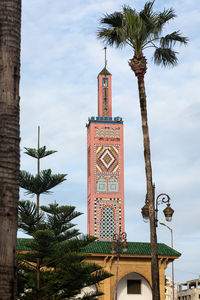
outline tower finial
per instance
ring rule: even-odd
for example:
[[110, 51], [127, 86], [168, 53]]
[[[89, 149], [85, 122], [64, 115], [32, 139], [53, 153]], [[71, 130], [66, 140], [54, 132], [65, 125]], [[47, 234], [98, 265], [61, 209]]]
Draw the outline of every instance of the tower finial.
[[107, 64], [106, 53], [107, 47], [104, 47], [105, 53], [105, 77], [106, 75], [107, 69], [106, 66], [107, 68]]

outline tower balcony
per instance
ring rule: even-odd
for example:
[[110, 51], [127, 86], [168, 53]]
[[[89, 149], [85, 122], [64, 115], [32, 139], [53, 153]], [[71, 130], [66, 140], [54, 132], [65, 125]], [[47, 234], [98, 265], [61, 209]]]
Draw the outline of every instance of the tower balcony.
[[87, 128], [90, 124], [91, 123], [102, 123], [100, 122], [105, 123], [123, 123], [122, 117], [116, 116], [118, 117], [97, 117], [91, 116], [93, 117], [88, 117], [88, 123], [86, 125]]

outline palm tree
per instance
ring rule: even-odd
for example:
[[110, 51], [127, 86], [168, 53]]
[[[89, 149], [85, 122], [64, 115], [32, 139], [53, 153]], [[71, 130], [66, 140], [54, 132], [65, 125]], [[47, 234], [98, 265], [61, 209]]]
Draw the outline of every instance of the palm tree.
[[153, 48], [154, 50], [153, 56], [155, 64], [166, 66], [174, 66], [178, 63], [177, 54], [173, 47], [178, 43], [183, 44], [187, 44], [188, 40], [185, 36], [184, 38], [179, 31], [175, 31], [162, 37], [163, 29], [166, 23], [176, 17], [173, 8], [165, 9], [161, 12], [158, 13], [153, 11], [154, 0], [145, 4], [143, 9], [139, 12], [128, 6], [123, 6], [121, 12], [116, 12], [109, 14], [105, 14], [100, 20], [101, 27], [98, 30], [97, 37], [102, 40], [107, 44], [111, 46], [122, 47], [127, 45], [131, 47], [133, 51], [133, 58], [129, 60], [129, 65], [137, 78], [138, 82], [139, 98], [141, 112], [144, 152], [146, 180], [147, 197], [149, 205], [150, 231], [152, 259], [151, 269], [152, 275], [152, 282], [153, 300], [160, 300], [159, 283], [159, 274], [157, 254], [157, 241], [155, 223], [154, 187], [152, 181], [152, 173], [150, 149], [150, 140], [149, 135], [147, 113], [146, 96], [144, 78], [147, 68], [147, 62], [143, 52], [149, 48]]
[[19, 91], [20, 66], [20, 42], [21, 20], [21, 0], [1, 0], [0, 3], [0, 299], [16, 299], [16, 243], [17, 221], [17, 210], [19, 194], [19, 186], [18, 182], [19, 172]]

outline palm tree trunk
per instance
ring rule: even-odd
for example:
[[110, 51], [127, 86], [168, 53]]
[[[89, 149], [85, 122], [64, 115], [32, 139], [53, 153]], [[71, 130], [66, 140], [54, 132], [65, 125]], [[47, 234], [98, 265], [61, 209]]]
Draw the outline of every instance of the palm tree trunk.
[[149, 208], [150, 230], [151, 252], [151, 266], [152, 284], [152, 288], [153, 300], [160, 300], [159, 276], [158, 256], [157, 253], [157, 237], [156, 233], [155, 214], [155, 200], [154, 187], [152, 181], [152, 169], [151, 164], [150, 143], [148, 125], [147, 111], [146, 102], [146, 96], [144, 80], [144, 74], [140, 74], [137, 76], [138, 82], [139, 95], [141, 114], [142, 124], [143, 138], [144, 150], [145, 168], [147, 188], [147, 198], [149, 202]]
[[17, 213], [19, 194], [19, 186], [18, 182], [19, 174], [19, 92], [20, 66], [20, 42], [21, 20], [21, 0], [1, 0], [0, 3], [0, 299], [12, 300], [16, 299], [16, 244], [17, 222]]

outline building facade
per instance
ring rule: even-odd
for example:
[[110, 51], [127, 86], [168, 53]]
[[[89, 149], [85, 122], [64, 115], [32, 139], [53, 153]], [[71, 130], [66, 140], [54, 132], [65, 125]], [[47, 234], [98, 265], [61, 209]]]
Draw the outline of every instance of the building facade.
[[200, 298], [200, 278], [196, 279], [188, 281], [185, 283], [178, 284], [177, 289], [177, 300], [199, 300]]
[[123, 142], [123, 122], [121, 117], [112, 117], [112, 74], [105, 68], [98, 74], [98, 117], [90, 117], [87, 126], [87, 209], [87, 214], [88, 222], [87, 227], [88, 234], [96, 237], [100, 240], [111, 240], [114, 234], [124, 230], [124, 165]]

